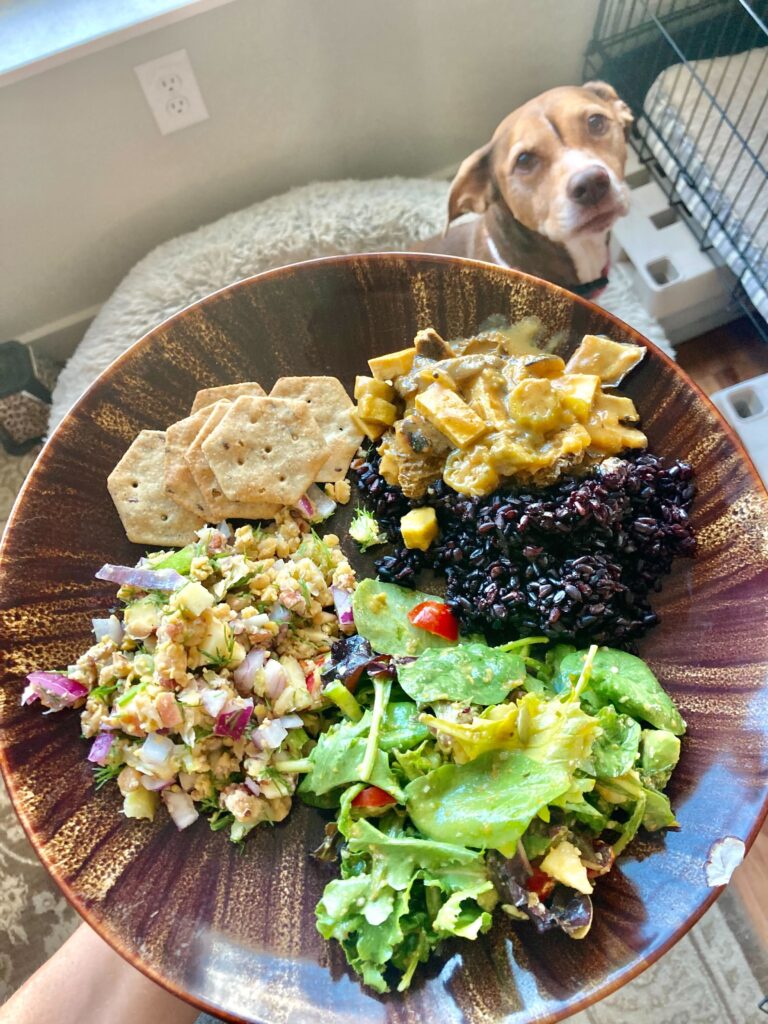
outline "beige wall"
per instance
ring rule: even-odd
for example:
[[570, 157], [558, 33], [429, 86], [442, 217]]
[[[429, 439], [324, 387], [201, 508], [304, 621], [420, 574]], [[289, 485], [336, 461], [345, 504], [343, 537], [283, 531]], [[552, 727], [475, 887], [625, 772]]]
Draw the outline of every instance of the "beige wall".
[[[320, 179], [424, 174], [461, 158], [487, 138], [497, 122], [520, 102], [549, 86], [580, 80], [582, 59], [598, 0], [240, 0], [0, 88], [0, 339], [17, 336], [101, 303], [134, 263], [159, 242], [294, 185]], [[159, 134], [132, 69], [134, 65], [183, 47], [188, 49], [211, 119], [165, 138]]]

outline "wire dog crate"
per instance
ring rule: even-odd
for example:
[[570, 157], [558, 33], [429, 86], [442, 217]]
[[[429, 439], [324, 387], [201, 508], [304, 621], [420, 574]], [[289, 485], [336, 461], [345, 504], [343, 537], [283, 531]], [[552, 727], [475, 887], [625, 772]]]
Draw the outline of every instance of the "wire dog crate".
[[729, 267], [736, 279], [731, 297], [734, 309], [748, 314], [762, 337], [768, 342], [768, 0], [601, 0], [590, 44], [585, 57], [585, 79], [605, 78], [631, 107], [635, 118], [630, 141], [642, 164], [667, 197], [672, 220], [681, 217], [691, 229], [701, 250], [708, 253], [717, 265]]

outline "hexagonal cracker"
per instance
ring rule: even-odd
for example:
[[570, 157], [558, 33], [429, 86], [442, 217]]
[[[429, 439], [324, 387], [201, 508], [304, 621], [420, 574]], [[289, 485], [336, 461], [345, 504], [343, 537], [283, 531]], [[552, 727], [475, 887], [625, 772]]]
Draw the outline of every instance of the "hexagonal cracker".
[[258, 499], [254, 500], [252, 494], [247, 501], [234, 501], [224, 495], [217, 478], [202, 449], [203, 443], [218, 424], [231, 406], [228, 400], [220, 400], [211, 406], [204, 407], [186, 420], [198, 427], [184, 454], [184, 459], [198, 492], [202, 495], [208, 521], [215, 522], [226, 519], [240, 519], [257, 520], [274, 518], [282, 506], [278, 503], [269, 503]]
[[252, 499], [293, 506], [314, 480], [318, 471], [330, 454], [320, 429], [304, 402], [273, 398], [256, 398], [243, 396], [235, 401], [202, 445], [202, 450], [218, 481], [223, 493], [234, 500]]
[[165, 435], [162, 431], [142, 430], [108, 477], [107, 485], [129, 540], [135, 543], [161, 547], [181, 547], [195, 539], [195, 532], [205, 524], [205, 520], [177, 504], [166, 489], [164, 471]]
[[340, 381], [332, 376], [307, 376], [303, 377], [285, 377], [278, 379], [270, 393], [270, 397], [289, 398], [305, 402], [321, 430], [331, 455], [319, 469], [316, 478], [317, 482], [333, 482], [345, 478], [350, 463], [364, 437], [350, 416], [355, 407]]
[[237, 398], [247, 394], [253, 397], [261, 397], [266, 396], [266, 392], [258, 382], [242, 382], [203, 389], [197, 392], [190, 411], [191, 415], [206, 407], [210, 406], [221, 400], [233, 401]]

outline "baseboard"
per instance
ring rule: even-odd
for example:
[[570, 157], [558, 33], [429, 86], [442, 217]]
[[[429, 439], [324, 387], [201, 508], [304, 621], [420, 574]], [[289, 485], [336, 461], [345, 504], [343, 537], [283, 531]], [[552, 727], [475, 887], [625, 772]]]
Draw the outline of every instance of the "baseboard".
[[61, 364], [65, 363], [75, 350], [88, 327], [100, 309], [100, 304], [82, 310], [19, 335], [16, 340], [32, 346], [35, 351]]

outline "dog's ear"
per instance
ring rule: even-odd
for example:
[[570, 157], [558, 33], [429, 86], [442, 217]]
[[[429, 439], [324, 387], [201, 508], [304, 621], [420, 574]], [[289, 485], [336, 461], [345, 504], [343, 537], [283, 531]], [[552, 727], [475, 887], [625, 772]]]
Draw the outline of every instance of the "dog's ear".
[[601, 81], [591, 81], [584, 84], [583, 88], [592, 92], [600, 98], [612, 105], [624, 130], [626, 135], [634, 120], [634, 118], [630, 108], [618, 95], [615, 89], [608, 83]]
[[490, 142], [474, 152], [463, 161], [451, 184], [448, 202], [448, 219], [446, 227], [461, 214], [469, 212], [482, 213], [488, 208], [493, 196], [493, 190], [491, 170], [491, 157], [494, 143]]

